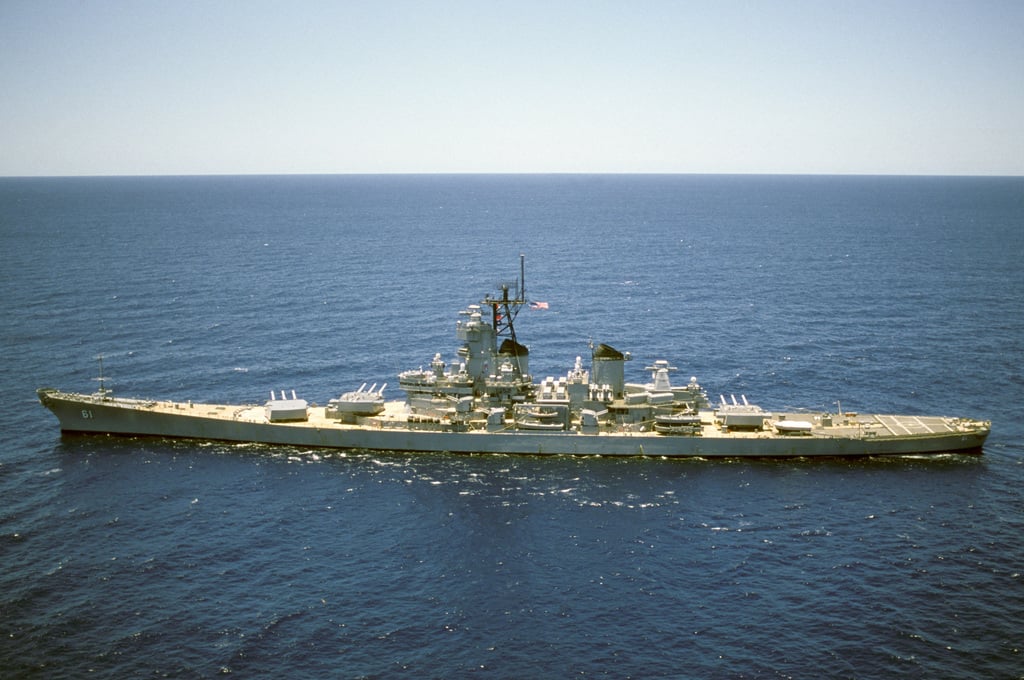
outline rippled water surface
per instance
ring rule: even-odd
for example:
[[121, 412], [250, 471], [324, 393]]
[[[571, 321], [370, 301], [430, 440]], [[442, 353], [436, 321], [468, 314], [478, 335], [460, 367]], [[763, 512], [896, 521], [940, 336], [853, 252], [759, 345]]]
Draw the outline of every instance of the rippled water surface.
[[[1024, 179], [985, 178], [528, 176], [0, 179], [0, 293], [7, 407], [0, 411], [0, 668], [4, 677], [410, 677], [1022, 677], [1024, 433], [1018, 411], [1024, 397]], [[592, 340], [633, 352], [629, 378], [640, 381], [647, 363], [664, 357], [717, 394], [744, 394], [768, 408], [802, 407], [961, 415], [992, 419], [993, 432], [982, 456], [845, 460], [672, 460], [341, 452], [130, 438], [63, 436], [33, 394], [42, 384], [91, 391], [99, 353], [116, 394], [179, 399], [258, 402], [273, 389], [292, 389], [318, 403], [366, 382], [396, 382], [395, 373], [454, 355], [456, 311], [517, 276], [519, 252], [527, 256], [527, 294], [551, 309], [523, 312], [517, 325], [536, 376], [563, 375]]]

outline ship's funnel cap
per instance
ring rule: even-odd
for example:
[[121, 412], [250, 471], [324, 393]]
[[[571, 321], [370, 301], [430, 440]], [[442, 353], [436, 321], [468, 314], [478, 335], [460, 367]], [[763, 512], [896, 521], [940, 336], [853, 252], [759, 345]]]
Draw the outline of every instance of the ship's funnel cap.
[[596, 346], [593, 350], [593, 359], [610, 360], [625, 360], [625, 355], [609, 345], [602, 343]]

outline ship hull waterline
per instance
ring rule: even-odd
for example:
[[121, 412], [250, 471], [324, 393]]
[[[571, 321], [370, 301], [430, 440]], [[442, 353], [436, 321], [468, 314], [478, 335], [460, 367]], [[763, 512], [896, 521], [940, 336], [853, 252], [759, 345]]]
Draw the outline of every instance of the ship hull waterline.
[[707, 426], [700, 435], [663, 435], [651, 431], [582, 433], [574, 430], [559, 432], [519, 430], [491, 431], [485, 429], [452, 431], [415, 425], [389, 426], [345, 425], [324, 417], [322, 408], [311, 408], [308, 421], [277, 423], [239, 417], [240, 412], [252, 413], [258, 406], [217, 405], [100, 398], [43, 388], [37, 391], [41, 402], [58, 418], [62, 432], [158, 437], [334, 449], [483, 454], [570, 455], [685, 457], [844, 457], [918, 455], [953, 453], [980, 453], [989, 429], [955, 426], [955, 419], [929, 418], [925, 433], [894, 436], [864, 436], [861, 428], [848, 436], [826, 432], [787, 434], [765, 431], [730, 432]]

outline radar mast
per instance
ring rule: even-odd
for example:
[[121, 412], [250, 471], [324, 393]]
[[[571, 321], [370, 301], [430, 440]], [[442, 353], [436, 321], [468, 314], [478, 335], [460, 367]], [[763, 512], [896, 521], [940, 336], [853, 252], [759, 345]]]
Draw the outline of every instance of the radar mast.
[[[517, 341], [514, 325], [515, 319], [522, 307], [526, 303], [525, 290], [525, 255], [520, 253], [520, 278], [515, 284], [514, 294], [510, 298], [510, 288], [513, 284], [505, 283], [501, 284], [501, 298], [493, 298], [488, 294], [481, 304], [489, 306], [492, 312], [492, 323], [495, 330], [495, 352], [500, 351], [496, 340], [501, 337], [511, 340], [513, 349], [521, 347]], [[513, 352], [517, 357], [519, 352]]]

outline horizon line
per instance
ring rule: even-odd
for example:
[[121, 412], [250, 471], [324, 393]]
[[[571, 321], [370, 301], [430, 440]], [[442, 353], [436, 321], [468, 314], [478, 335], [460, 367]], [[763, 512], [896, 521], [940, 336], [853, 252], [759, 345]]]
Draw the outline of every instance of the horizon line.
[[303, 177], [386, 176], [405, 177], [454, 176], [667, 176], [775, 177], [892, 177], [921, 178], [925, 177], [944, 178], [1022, 178], [1024, 174], [980, 173], [958, 173], [828, 172], [703, 172], [681, 171], [383, 171], [379, 172], [225, 172], [195, 173], [125, 173], [0, 175], [0, 179], [77, 179], [154, 178]]

